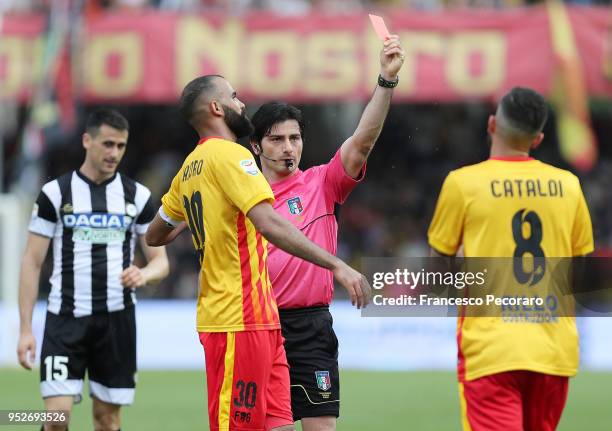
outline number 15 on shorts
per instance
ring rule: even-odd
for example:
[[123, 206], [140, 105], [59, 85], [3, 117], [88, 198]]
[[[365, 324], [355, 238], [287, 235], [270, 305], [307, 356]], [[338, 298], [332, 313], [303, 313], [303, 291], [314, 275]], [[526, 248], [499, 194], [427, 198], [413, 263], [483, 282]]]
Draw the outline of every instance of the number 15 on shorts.
[[44, 360], [46, 374], [45, 380], [48, 381], [54, 380], [61, 381], [67, 380], [68, 376], [68, 356], [47, 356]]

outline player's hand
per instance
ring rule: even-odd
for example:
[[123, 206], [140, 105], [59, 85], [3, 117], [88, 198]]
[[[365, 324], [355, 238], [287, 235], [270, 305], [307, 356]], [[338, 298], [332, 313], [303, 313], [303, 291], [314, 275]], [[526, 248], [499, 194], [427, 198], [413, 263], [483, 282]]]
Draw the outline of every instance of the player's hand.
[[34, 336], [31, 332], [21, 334], [19, 338], [17, 350], [18, 358], [20, 365], [27, 370], [31, 370], [36, 358], [36, 341]]
[[351, 303], [359, 309], [364, 307], [369, 303], [371, 294], [371, 288], [366, 278], [361, 274], [343, 262], [341, 262], [337, 267], [332, 270], [335, 278], [347, 291], [349, 294], [351, 299]]
[[404, 62], [405, 53], [400, 43], [399, 36], [395, 35], [391, 35], [384, 43], [383, 48], [380, 54], [381, 71], [380, 73], [383, 78], [390, 81], [394, 81], [396, 78]]
[[126, 288], [137, 288], [142, 287], [146, 284], [147, 280], [142, 270], [134, 265], [132, 265], [123, 271], [121, 275], [121, 279], [122, 285]]

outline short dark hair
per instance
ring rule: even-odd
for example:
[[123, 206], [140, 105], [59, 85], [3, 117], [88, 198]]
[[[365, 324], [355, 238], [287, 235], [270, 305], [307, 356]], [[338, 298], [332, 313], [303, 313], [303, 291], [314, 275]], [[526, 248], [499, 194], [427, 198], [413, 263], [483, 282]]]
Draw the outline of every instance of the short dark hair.
[[263, 137], [269, 134], [274, 125], [289, 120], [295, 120], [298, 124], [303, 139], [304, 137], [304, 124], [301, 111], [297, 108], [284, 102], [273, 101], [262, 105], [252, 117], [251, 121], [254, 127], [254, 131], [250, 138], [251, 141], [261, 143]]
[[220, 75], [206, 75], [194, 79], [185, 86], [182, 92], [179, 103], [179, 109], [184, 118], [191, 123], [194, 115], [194, 106], [196, 101], [202, 93], [209, 93], [214, 91], [218, 88], [215, 82], [218, 78], [226, 79]]
[[126, 118], [115, 109], [101, 108], [92, 112], [87, 119], [86, 130], [90, 135], [95, 136], [98, 132], [101, 126], [105, 124], [106, 125], [121, 131], [129, 131], [129, 124]]
[[520, 87], [514, 87], [511, 91], [504, 95], [499, 104], [503, 118], [508, 124], [514, 134], [526, 136], [526, 137], [536, 135], [541, 132], [548, 118], [548, 109], [544, 97], [532, 89]]

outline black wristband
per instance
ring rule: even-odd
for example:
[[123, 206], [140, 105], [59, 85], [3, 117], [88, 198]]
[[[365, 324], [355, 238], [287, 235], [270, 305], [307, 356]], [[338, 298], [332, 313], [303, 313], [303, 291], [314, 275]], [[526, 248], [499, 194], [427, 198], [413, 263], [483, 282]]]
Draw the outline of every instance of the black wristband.
[[398, 85], [399, 81], [399, 77], [395, 77], [397, 78], [393, 81], [391, 81], [384, 79], [380, 74], [378, 77], [378, 85], [385, 88], [394, 88]]

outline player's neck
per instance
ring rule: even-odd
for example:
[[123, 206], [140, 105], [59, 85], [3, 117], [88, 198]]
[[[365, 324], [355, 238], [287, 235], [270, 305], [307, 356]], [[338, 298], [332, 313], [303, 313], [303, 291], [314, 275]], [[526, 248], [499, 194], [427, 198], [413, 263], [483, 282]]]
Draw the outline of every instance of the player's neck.
[[224, 122], [220, 122], [216, 124], [207, 124], [203, 126], [195, 129], [196, 130], [201, 140], [202, 139], [213, 136], [217, 136], [232, 142], [237, 142], [237, 138], [235, 134], [230, 130]]
[[100, 184], [108, 180], [114, 176], [116, 172], [108, 173], [102, 172], [98, 170], [93, 166], [86, 161], [80, 166], [79, 171], [80, 173], [92, 182], [96, 184]]
[[530, 157], [529, 151], [520, 150], [509, 146], [499, 142], [495, 142], [491, 145], [490, 154], [490, 158], [525, 157]]

